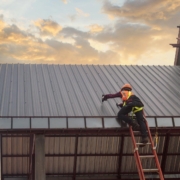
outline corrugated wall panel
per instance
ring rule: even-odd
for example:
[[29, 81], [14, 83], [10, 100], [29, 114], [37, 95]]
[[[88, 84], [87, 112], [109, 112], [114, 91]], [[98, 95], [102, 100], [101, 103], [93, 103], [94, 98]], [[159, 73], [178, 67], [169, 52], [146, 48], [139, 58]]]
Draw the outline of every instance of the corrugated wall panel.
[[114, 156], [109, 157], [107, 156], [97, 156], [99, 157], [95, 156], [89, 156], [84, 157], [78, 157], [77, 160], [77, 165], [76, 172], [79, 173], [90, 173], [107, 172], [117, 172], [118, 157]]
[[[51, 174], [55, 173], [53, 174], [58, 173], [73, 173], [74, 157], [47, 157], [45, 158], [46, 168], [46, 173], [51, 173]], [[57, 165], [56, 167], [55, 169], [55, 165]]]
[[172, 171], [176, 172], [180, 172], [180, 155], [176, 155], [178, 156], [167, 156], [166, 164], [165, 169], [166, 172], [172, 172]]
[[28, 155], [29, 153], [29, 137], [3, 137], [2, 140], [2, 155]]
[[75, 137], [46, 137], [45, 140], [45, 153], [48, 154], [74, 154], [75, 150]]
[[28, 174], [29, 170], [28, 167], [29, 169], [29, 158], [27, 157], [7, 157], [2, 159], [2, 173], [5, 174], [16, 174], [16, 175], [20, 174], [20, 175], [24, 174]]
[[119, 145], [121, 138], [119, 137], [79, 137], [78, 144], [78, 154], [97, 154], [104, 153], [115, 154], [119, 152]]
[[115, 103], [122, 101], [118, 98], [109, 100], [103, 103], [101, 101], [102, 94], [114, 93], [118, 92], [124, 83], [131, 83], [131, 84], [136, 95], [140, 97], [144, 103], [146, 115], [151, 116], [176, 116], [180, 115], [179, 108], [180, 110], [180, 67], [176, 66], [128, 66], [106, 65], [42, 65], [6, 64], [0, 64], [0, 81], [1, 85], [0, 90], [0, 115], [3, 116], [113, 116], [117, 114], [118, 110]]

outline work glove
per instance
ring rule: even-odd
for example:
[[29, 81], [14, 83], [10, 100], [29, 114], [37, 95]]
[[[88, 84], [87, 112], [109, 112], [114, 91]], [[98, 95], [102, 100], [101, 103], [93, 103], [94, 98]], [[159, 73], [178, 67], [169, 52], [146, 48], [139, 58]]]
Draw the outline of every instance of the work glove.
[[118, 108], [122, 108], [123, 107], [123, 103], [116, 103], [116, 105]]
[[107, 95], [104, 95], [103, 93], [102, 98], [102, 102], [106, 101], [107, 99]]

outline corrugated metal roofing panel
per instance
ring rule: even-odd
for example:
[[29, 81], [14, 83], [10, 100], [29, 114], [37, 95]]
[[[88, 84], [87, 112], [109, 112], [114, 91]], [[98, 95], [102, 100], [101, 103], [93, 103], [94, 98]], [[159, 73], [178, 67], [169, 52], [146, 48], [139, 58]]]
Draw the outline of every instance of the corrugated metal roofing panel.
[[0, 115], [3, 116], [114, 116], [119, 111], [114, 103], [122, 101], [119, 99], [110, 99], [102, 104], [101, 99], [102, 94], [114, 93], [118, 92], [124, 83], [131, 83], [134, 91], [142, 100], [144, 102], [146, 115], [151, 116], [179, 116], [180, 102], [180, 67], [176, 66], [133, 66], [103, 65], [50, 65], [6, 64], [0, 64], [0, 95]]

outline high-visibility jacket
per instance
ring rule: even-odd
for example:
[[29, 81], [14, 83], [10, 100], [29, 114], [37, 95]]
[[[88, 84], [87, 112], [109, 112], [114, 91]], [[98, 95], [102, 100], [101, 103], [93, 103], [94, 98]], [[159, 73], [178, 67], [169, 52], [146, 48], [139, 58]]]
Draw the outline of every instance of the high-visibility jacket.
[[132, 103], [133, 105], [133, 101], [139, 102], [138, 103], [142, 106], [138, 107], [140, 106], [132, 106], [132, 110], [134, 114], [135, 113], [142, 110], [143, 108], [143, 104], [137, 96], [136, 97], [132, 91], [122, 91], [120, 92], [122, 96], [123, 106], [128, 105], [128, 103]]

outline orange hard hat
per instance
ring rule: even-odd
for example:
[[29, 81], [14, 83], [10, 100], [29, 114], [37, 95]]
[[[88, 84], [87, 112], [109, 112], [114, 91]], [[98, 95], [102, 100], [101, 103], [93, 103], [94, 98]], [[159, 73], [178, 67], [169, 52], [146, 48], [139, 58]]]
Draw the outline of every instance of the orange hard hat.
[[132, 86], [129, 84], [124, 84], [121, 89], [121, 91], [126, 89], [131, 91], [132, 90]]

